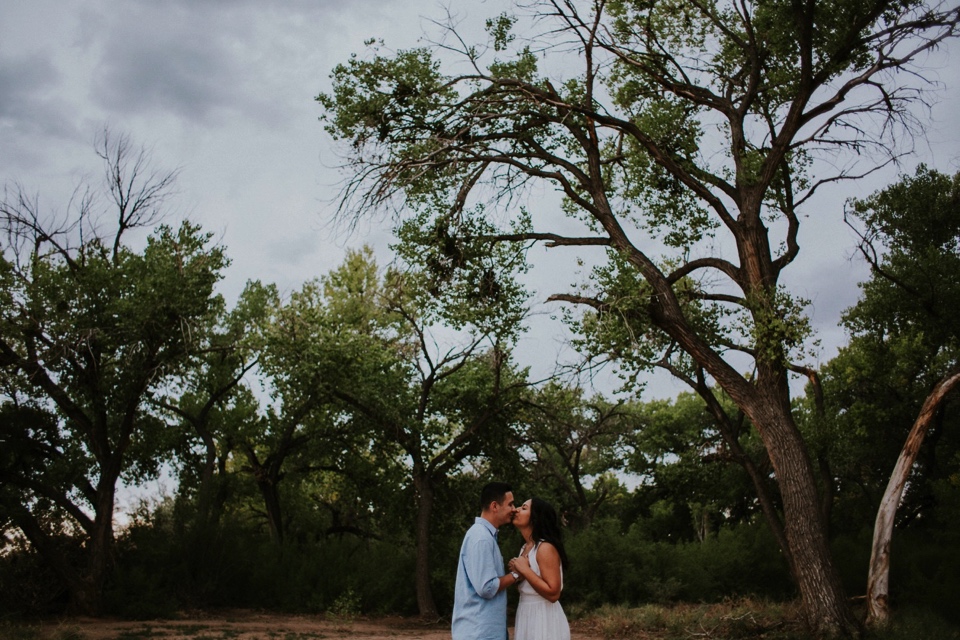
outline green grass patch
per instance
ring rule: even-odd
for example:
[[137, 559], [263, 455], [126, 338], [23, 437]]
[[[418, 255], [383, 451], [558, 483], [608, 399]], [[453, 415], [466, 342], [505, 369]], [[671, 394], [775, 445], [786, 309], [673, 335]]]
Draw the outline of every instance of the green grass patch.
[[146, 640], [151, 638], [162, 637], [167, 635], [166, 631], [161, 629], [155, 629], [151, 626], [145, 624], [143, 627], [136, 629], [128, 629], [120, 631], [117, 636], [117, 640]]
[[807, 638], [797, 605], [790, 603], [774, 603], [751, 599], [740, 599], [712, 604], [676, 604], [670, 605], [650, 604], [634, 607], [605, 605], [591, 614], [576, 613], [576, 617], [605, 638], [627, 640], [665, 640], [697, 638], [722, 638], [726, 640], [742, 640], [760, 638], [767, 640], [798, 640]]
[[960, 640], [960, 626], [953, 622], [946, 620], [935, 612], [923, 609], [910, 608], [895, 612], [890, 624], [882, 629], [871, 630], [865, 637], [869, 640]]
[[210, 625], [204, 624], [181, 624], [177, 625], [170, 625], [170, 629], [181, 635], [190, 636], [197, 636], [203, 632], [210, 629]]
[[7, 640], [37, 640], [40, 636], [41, 631], [39, 627], [31, 625], [20, 624], [8, 622], [0, 622], [0, 638]]

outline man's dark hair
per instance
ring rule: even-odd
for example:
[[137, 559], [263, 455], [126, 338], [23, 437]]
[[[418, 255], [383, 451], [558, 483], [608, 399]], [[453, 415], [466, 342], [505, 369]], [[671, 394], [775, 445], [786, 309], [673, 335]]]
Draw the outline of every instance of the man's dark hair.
[[508, 484], [503, 482], [490, 482], [481, 489], [480, 500], [480, 505], [481, 511], [485, 511], [492, 502], [502, 503], [507, 493], [512, 491], [512, 487]]

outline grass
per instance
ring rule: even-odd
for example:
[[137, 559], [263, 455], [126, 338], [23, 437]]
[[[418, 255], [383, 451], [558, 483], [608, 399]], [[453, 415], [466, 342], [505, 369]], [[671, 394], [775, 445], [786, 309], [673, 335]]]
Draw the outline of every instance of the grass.
[[[753, 598], [739, 598], [711, 604], [647, 604], [639, 606], [603, 606], [598, 608], [572, 603], [564, 607], [577, 635], [584, 634], [614, 640], [809, 640], [798, 602], [776, 602]], [[895, 610], [892, 623], [886, 628], [866, 631], [862, 640], [960, 640], [960, 621], [950, 620], [922, 608]], [[161, 622], [156, 624], [138, 623], [136, 627], [118, 631], [112, 640], [162, 640], [173, 637], [194, 640], [231, 640], [240, 635], [241, 631], [210, 619], [205, 624]], [[0, 619], [0, 640], [87, 640], [81, 628], [67, 622], [54, 625]], [[339, 616], [327, 616], [334, 628], [329, 636], [321, 632], [285, 630], [280, 623], [258, 636], [259, 640], [315, 640], [349, 635], [355, 614], [349, 608]]]
[[0, 623], [0, 638], [6, 640], [84, 640], [85, 636], [78, 628], [61, 624], [52, 631], [46, 630], [40, 625], [22, 624], [5, 621]]
[[24, 625], [16, 624], [4, 621], [0, 623], [0, 638], [7, 640], [35, 640], [40, 638], [40, 628], [32, 625]]
[[714, 604], [679, 604], [669, 605], [649, 604], [636, 607], [606, 606], [586, 615], [572, 610], [572, 617], [576, 617], [598, 634], [608, 639], [662, 640], [698, 638], [732, 640], [759, 638], [767, 640], [798, 640], [806, 637], [797, 605], [790, 603], [773, 603], [749, 599], [742, 599]]
[[[626, 606], [606, 606], [589, 611], [571, 607], [568, 616], [593, 633], [609, 640], [688, 640], [695, 638], [706, 640], [809, 640], [810, 636], [804, 624], [799, 602], [772, 602], [756, 599], [737, 599], [714, 604], [689, 604]], [[883, 629], [866, 630], [863, 640], [960, 640], [960, 626], [928, 611], [911, 609], [897, 612], [891, 625]]]
[[161, 637], [167, 635], [165, 630], [160, 629], [154, 630], [152, 626], [148, 625], [144, 625], [141, 629], [136, 629], [124, 630], [118, 633], [117, 640], [145, 640], [150, 638]]

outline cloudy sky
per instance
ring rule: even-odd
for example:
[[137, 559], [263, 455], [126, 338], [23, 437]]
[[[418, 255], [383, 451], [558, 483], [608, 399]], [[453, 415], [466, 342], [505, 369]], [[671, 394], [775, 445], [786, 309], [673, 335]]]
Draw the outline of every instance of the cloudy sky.
[[[502, 9], [501, 0], [407, 0], [275, 0], [0, 0], [0, 180], [39, 194], [42, 205], [63, 210], [73, 188], [82, 178], [97, 179], [99, 164], [91, 149], [94, 136], [105, 124], [152, 148], [159, 165], [182, 169], [175, 209], [221, 237], [233, 262], [221, 289], [228, 298], [236, 295], [248, 279], [257, 278], [290, 290], [338, 265], [346, 248], [371, 243], [383, 253], [390, 237], [377, 220], [349, 234], [335, 231], [330, 224], [331, 202], [337, 192], [336, 155], [318, 120], [321, 111], [312, 98], [328, 88], [331, 67], [362, 49], [365, 38], [383, 38], [393, 49], [414, 46], [431, 18], [440, 18], [448, 8], [468, 25], [479, 25]], [[839, 221], [844, 198], [865, 195], [896, 177], [889, 171], [855, 188], [848, 186], [825, 192], [814, 206], [833, 210], [828, 222], [807, 225], [801, 238], [803, 263], [790, 273], [789, 283], [812, 300], [814, 320], [824, 339], [823, 359], [829, 358], [844, 336], [836, 327], [839, 312], [854, 302], [863, 266], [851, 259], [853, 239]], [[918, 160], [950, 173], [960, 170], [960, 48], [953, 44], [930, 61], [931, 73], [946, 86], [932, 114], [929, 139], [917, 144], [917, 155], [903, 167], [910, 172]], [[542, 320], [526, 339], [527, 353], [553, 354], [560, 348], [558, 325]], [[538, 270], [544, 296], [556, 282], [556, 275], [549, 269]]]

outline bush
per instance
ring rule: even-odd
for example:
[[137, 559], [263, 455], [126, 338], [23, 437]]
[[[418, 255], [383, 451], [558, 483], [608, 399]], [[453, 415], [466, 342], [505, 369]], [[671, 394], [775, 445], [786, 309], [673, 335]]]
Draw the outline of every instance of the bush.
[[874, 630], [867, 634], [868, 640], [960, 640], [960, 627], [954, 622], [950, 622], [929, 609], [920, 607], [897, 610], [888, 627], [878, 630]]
[[59, 613], [65, 610], [69, 599], [67, 592], [62, 586], [58, 578], [37, 553], [33, 551], [19, 539], [8, 540], [0, 555], [0, 611], [7, 614], [26, 617]]
[[698, 602], [714, 602], [734, 596], [759, 595], [772, 598], [786, 598], [793, 593], [787, 566], [764, 523], [754, 523], [723, 530], [703, 542], [683, 542], [675, 544], [651, 541], [643, 533], [642, 527], [633, 527], [626, 534], [620, 531], [619, 522], [611, 520], [597, 523], [590, 529], [568, 539], [567, 548], [571, 561], [571, 569], [565, 581], [564, 602], [576, 602], [595, 607], [605, 604], [630, 605], [653, 602], [664, 603], [682, 600]]

